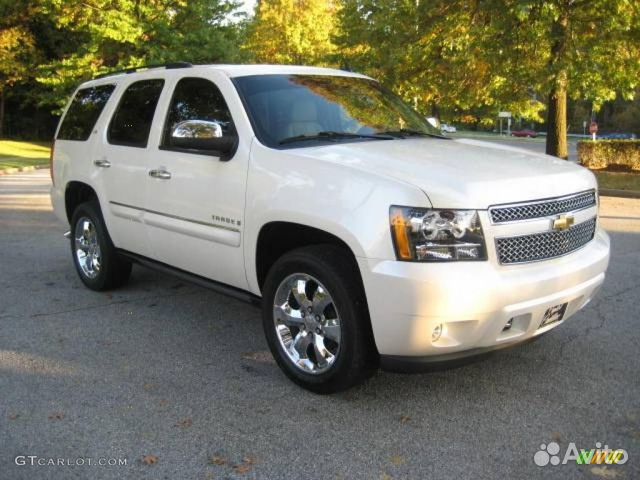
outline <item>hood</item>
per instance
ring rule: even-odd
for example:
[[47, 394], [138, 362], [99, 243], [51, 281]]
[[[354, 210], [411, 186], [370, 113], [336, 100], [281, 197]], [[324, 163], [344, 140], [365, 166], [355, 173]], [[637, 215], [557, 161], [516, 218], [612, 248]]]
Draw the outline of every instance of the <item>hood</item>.
[[445, 140], [430, 138], [409, 138], [411, 139], [365, 141], [296, 149], [296, 154], [318, 160], [342, 164], [358, 169], [389, 177], [417, 186], [427, 195], [434, 208], [460, 208], [485, 209], [492, 205], [554, 197], [596, 188], [595, 176], [586, 169], [568, 161], [522, 149], [469, 139]]

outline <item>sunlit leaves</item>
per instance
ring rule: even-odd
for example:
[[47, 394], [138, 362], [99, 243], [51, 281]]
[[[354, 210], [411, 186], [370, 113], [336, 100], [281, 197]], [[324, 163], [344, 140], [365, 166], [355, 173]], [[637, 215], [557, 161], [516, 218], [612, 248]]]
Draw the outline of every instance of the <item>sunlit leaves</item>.
[[79, 38], [78, 48], [39, 67], [38, 81], [51, 88], [56, 103], [63, 104], [71, 89], [81, 81], [112, 70], [144, 65], [180, 61], [188, 61], [194, 63], [216, 63], [238, 61], [242, 19], [235, 14], [240, 2], [234, 1], [212, 0], [89, 0], [82, 2], [71, 2], [64, 0], [43, 0], [44, 8], [57, 28]]
[[247, 40], [244, 48], [252, 54], [256, 61], [263, 63], [320, 65], [329, 65], [336, 48], [332, 38], [337, 34], [337, 17], [338, 9], [337, 2], [329, 0], [260, 0], [255, 20], [250, 28]]
[[[473, 2], [458, 0], [344, 0], [338, 41], [348, 64], [382, 79], [427, 113], [431, 105], [454, 112], [473, 111], [481, 116], [486, 112], [493, 116], [500, 109], [509, 109], [522, 118], [542, 121], [542, 105], [536, 98], [544, 98], [560, 78], [565, 78], [571, 98], [593, 100], [596, 106], [619, 95], [629, 99], [640, 84], [640, 2], [631, 0], [480, 0]], [[569, 20], [566, 46], [557, 52], [552, 51], [559, 32], [552, 27], [564, 15]]]
[[34, 39], [30, 32], [19, 27], [0, 29], [0, 71], [0, 91], [27, 77], [31, 69], [30, 64], [35, 58], [36, 54], [35, 43]]

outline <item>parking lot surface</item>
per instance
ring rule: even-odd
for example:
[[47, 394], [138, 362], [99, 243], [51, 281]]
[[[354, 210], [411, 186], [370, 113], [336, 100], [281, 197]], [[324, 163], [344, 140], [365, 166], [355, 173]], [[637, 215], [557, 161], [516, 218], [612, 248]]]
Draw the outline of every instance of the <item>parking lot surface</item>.
[[[271, 359], [262, 331], [258, 308], [136, 266], [129, 286], [109, 293], [94, 293], [83, 287], [72, 267], [68, 243], [62, 236], [66, 228], [53, 217], [48, 197], [48, 171], [0, 177], [0, 479], [236, 479], [280, 479], [569, 478], [640, 478], [640, 306], [640, 200], [601, 198], [601, 220], [612, 236], [613, 252], [607, 280], [597, 298], [584, 310], [539, 340], [457, 369], [414, 375], [380, 373], [361, 386], [333, 396], [316, 396], [297, 387], [285, 378]], [[559, 444], [561, 457], [572, 441], [578, 449], [596, 448], [596, 442], [628, 451], [626, 465], [602, 466], [577, 464], [536, 466], [533, 455], [551, 442]], [[127, 464], [94, 465], [101, 461]]]

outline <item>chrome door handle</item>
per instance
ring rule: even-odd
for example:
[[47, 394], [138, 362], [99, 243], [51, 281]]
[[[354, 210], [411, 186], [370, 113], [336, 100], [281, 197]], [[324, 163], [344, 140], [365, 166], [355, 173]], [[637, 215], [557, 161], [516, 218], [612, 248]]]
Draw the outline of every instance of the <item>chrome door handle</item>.
[[165, 170], [157, 169], [153, 169], [155, 170], [150, 170], [148, 173], [150, 177], [166, 180], [171, 179], [171, 173]]
[[108, 160], [104, 159], [100, 159], [98, 160], [94, 160], [94, 165], [101, 168], [108, 168], [112, 165], [111, 164]]

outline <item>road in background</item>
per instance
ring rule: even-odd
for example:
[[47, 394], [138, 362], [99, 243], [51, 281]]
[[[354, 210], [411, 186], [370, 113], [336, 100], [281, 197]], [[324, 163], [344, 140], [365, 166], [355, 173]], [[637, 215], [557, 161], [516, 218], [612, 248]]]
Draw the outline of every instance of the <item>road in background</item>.
[[[490, 133], [463, 131], [446, 134], [448, 136], [454, 138], [469, 138], [507, 145], [525, 149], [544, 154], [546, 146], [546, 137], [543, 136], [535, 138], [522, 138]], [[579, 139], [572, 137], [568, 137], [569, 160], [576, 162], [578, 161], [577, 152], [577, 143]]]
[[[268, 354], [258, 308], [136, 266], [129, 286], [109, 293], [94, 293], [84, 288], [74, 272], [63, 226], [51, 214], [47, 193], [49, 172], [0, 177], [0, 479], [60, 479], [361, 479], [640, 478], [640, 334], [637, 292], [640, 281], [640, 201], [602, 198], [602, 224], [612, 233], [613, 255], [607, 279], [597, 298], [579, 314], [537, 341], [458, 369], [417, 375], [379, 374], [360, 387], [332, 396], [316, 396], [295, 386], [283, 376]], [[629, 451], [629, 462], [624, 466], [565, 465], [537, 467], [533, 455], [548, 442], [559, 442], [563, 453], [571, 441], [579, 448], [593, 449], [597, 442]], [[19, 454], [74, 461], [79, 458], [127, 459], [127, 466], [17, 466], [14, 460]]]

